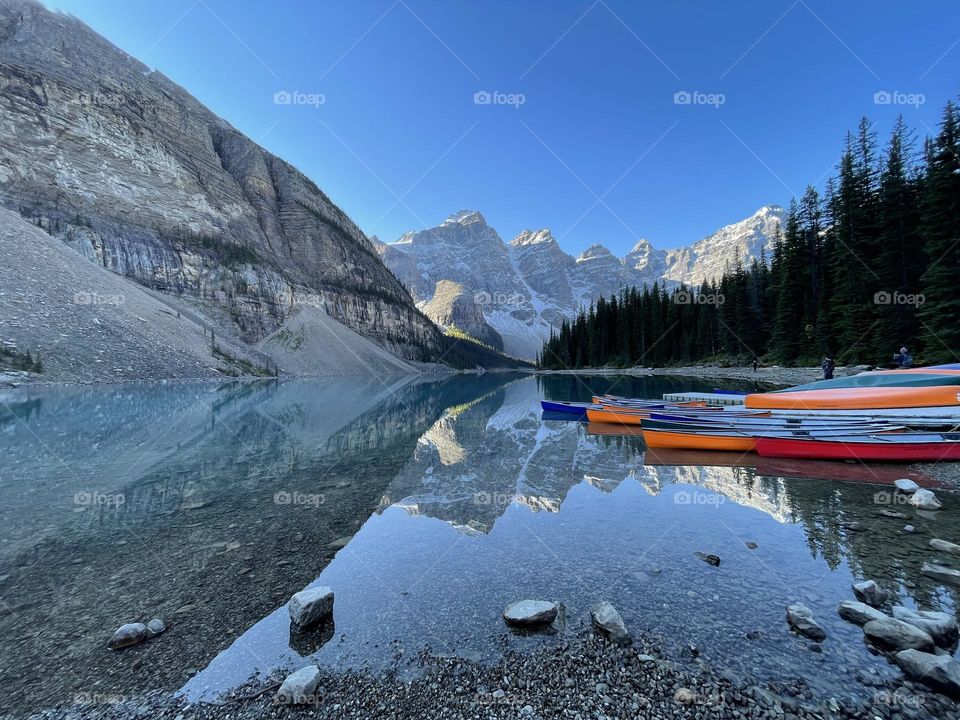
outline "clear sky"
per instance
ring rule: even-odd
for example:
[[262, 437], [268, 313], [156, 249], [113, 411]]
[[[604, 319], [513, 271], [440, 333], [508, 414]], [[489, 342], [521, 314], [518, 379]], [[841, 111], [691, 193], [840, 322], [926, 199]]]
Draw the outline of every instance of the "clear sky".
[[550, 227], [566, 251], [576, 254], [596, 241], [623, 255], [642, 236], [663, 249], [687, 244], [772, 202], [785, 205], [809, 183], [820, 187], [835, 165], [844, 135], [864, 114], [875, 120], [882, 141], [899, 112], [921, 136], [934, 132], [943, 103], [960, 93], [960, 4], [954, 0], [840, 0], [654, 1], [595, 0], [176, 0], [45, 0], [48, 6], [70, 12], [147, 65], [159, 69], [247, 135], [304, 171], [367, 232], [391, 243], [404, 231], [436, 225], [456, 209], [479, 209], [506, 240], [526, 228]]

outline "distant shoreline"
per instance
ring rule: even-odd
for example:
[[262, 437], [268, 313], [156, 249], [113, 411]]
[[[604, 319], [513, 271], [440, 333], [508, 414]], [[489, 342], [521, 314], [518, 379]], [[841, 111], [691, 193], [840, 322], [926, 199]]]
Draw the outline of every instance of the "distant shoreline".
[[[735, 380], [787, 386], [805, 383], [822, 379], [822, 370], [818, 367], [797, 367], [761, 366], [755, 372], [751, 366], [741, 367], [727, 367], [703, 365], [651, 368], [587, 368], [572, 370], [540, 370], [537, 374], [548, 375], [609, 375], [613, 376], [626, 375], [637, 377], [656, 376], [675, 376], [694, 377], [724, 380]], [[865, 366], [837, 367], [836, 377], [853, 375], [866, 370]]]

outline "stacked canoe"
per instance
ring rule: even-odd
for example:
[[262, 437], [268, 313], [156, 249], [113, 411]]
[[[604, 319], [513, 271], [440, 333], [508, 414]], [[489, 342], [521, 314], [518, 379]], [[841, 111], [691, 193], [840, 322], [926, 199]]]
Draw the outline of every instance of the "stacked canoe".
[[684, 402], [636, 399], [607, 395], [593, 397], [591, 403], [561, 403], [543, 400], [544, 410], [588, 420], [592, 426], [621, 427], [626, 435], [640, 433], [649, 449], [755, 452], [763, 457], [904, 462], [960, 461], [960, 364], [911, 370], [871, 372], [772, 392], [744, 395], [743, 405], [708, 406], [705, 401]]

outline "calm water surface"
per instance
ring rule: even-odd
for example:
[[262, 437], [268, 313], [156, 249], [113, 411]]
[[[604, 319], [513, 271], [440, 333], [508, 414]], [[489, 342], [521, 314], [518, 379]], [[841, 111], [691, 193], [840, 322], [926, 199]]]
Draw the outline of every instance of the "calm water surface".
[[[939, 490], [945, 510], [928, 516], [895, 502], [883, 484], [911, 473], [902, 468], [867, 469], [847, 464], [757, 462], [756, 457], [646, 454], [639, 438], [603, 434], [603, 428], [541, 418], [539, 399], [585, 398], [596, 391], [655, 397], [674, 390], [712, 390], [718, 383], [676, 378], [523, 377], [490, 375], [433, 382], [287, 382], [70, 388], [9, 392], [0, 398], [0, 683], [23, 690], [0, 697], [0, 711], [21, 712], [80, 700], [104, 704], [155, 687], [178, 689], [192, 699], [211, 700], [255, 676], [316, 662], [328, 667], [417, 673], [416, 657], [425, 650], [493, 662], [506, 650], [529, 649], [587, 629], [589, 606], [603, 599], [615, 603], [630, 628], [654, 638], [662, 654], [682, 662], [705, 663], [763, 683], [803, 678], [818, 696], [872, 696], [867, 681], [897, 675], [897, 670], [866, 650], [860, 629], [842, 621], [835, 611], [855, 580], [871, 577], [909, 606], [954, 610], [958, 597], [918, 573], [923, 560], [950, 562], [927, 547], [930, 538], [960, 539], [957, 497]], [[566, 605], [567, 626], [559, 634], [515, 635], [499, 619], [505, 604], [526, 597], [557, 599]], [[292, 593], [315, 583], [336, 590], [334, 624], [307, 636], [291, 635], [285, 603]], [[148, 643], [116, 654], [104, 645], [119, 624], [157, 616], [166, 619], [170, 631]], [[798, 600], [810, 606], [829, 635], [820, 654], [786, 628], [783, 606]], [[697, 551], [721, 556], [719, 568], [700, 561]], [[867, 530], [854, 533], [840, 524], [858, 520]], [[903, 512], [905, 519], [884, 517], [884, 508]], [[919, 530], [914, 536], [901, 532], [907, 521]]]

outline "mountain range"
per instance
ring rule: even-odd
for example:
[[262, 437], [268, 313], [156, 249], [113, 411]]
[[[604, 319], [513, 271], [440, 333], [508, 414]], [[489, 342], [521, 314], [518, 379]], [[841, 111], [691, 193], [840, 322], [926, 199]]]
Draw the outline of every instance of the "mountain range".
[[593, 244], [576, 258], [563, 251], [549, 229], [525, 230], [506, 243], [477, 210], [464, 210], [453, 214], [436, 227], [404, 234], [391, 245], [374, 238], [375, 247], [384, 261], [428, 316], [443, 327], [453, 326], [515, 357], [534, 359], [551, 331], [591, 303], [626, 287], [658, 284], [669, 287], [698, 284], [716, 278], [738, 263], [747, 264], [770, 253], [777, 228], [784, 223], [785, 211], [778, 205], [766, 205], [747, 218], [727, 226], [685, 247], [661, 251], [643, 238], [624, 257], [618, 257], [601, 244]]

